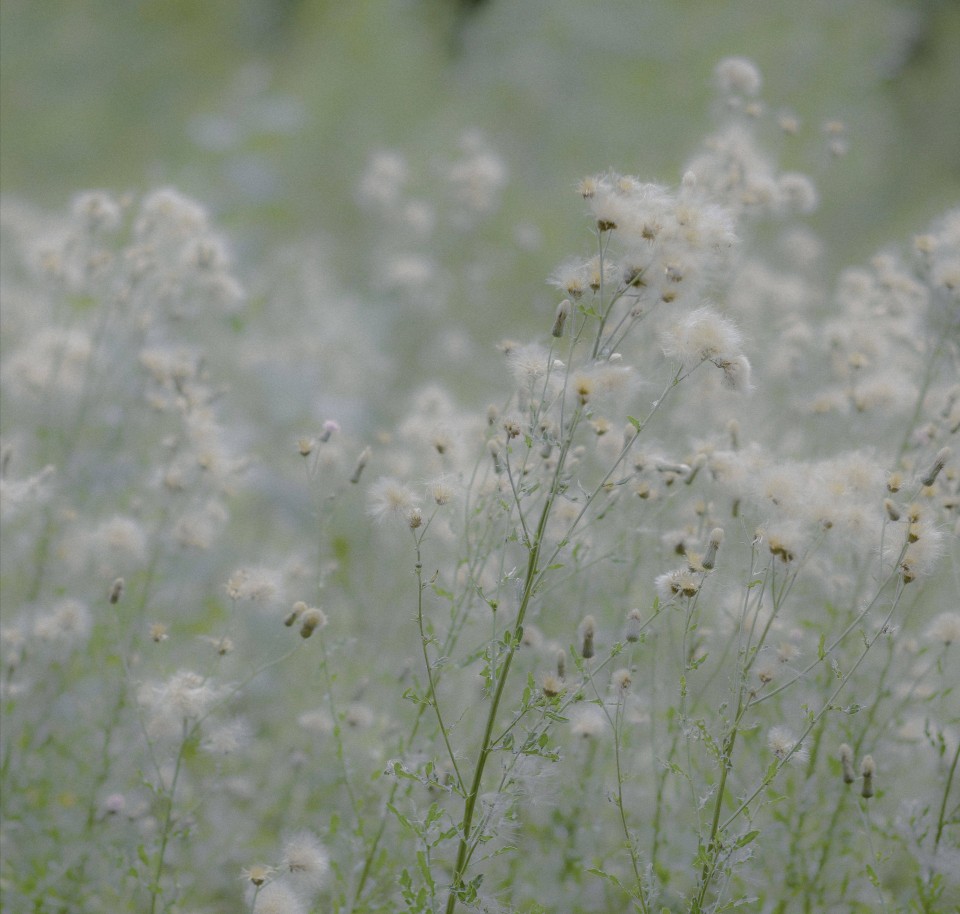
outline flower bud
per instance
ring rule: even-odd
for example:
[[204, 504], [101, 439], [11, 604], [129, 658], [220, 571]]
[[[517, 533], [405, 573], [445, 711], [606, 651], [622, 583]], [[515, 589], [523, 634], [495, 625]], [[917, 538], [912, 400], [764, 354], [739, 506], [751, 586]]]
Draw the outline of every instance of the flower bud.
[[640, 610], [635, 608], [631, 610], [627, 617], [624, 636], [625, 640], [628, 642], [634, 643], [640, 640], [642, 635], [642, 615]]
[[595, 629], [595, 620], [592, 615], [588, 615], [583, 620], [581, 624], [581, 635], [582, 639], [581, 654], [584, 659], [589, 659], [593, 657], [595, 653], [594, 643]]
[[937, 454], [933, 463], [920, 481], [923, 486], [932, 486], [951, 455], [951, 449], [948, 447], [943, 447]]
[[291, 628], [294, 624], [307, 609], [308, 608], [306, 603], [302, 601], [297, 601], [293, 606], [291, 611], [284, 620], [284, 625]]
[[350, 483], [357, 484], [359, 481], [362, 473], [369, 461], [372, 455], [372, 449], [368, 446], [363, 449], [359, 456], [353, 473], [350, 479]]
[[866, 755], [861, 762], [861, 775], [863, 779], [861, 794], [862, 797], [868, 799], [874, 796], [874, 786], [873, 779], [875, 774], [876, 768], [874, 761], [871, 755]]
[[555, 318], [551, 333], [552, 337], [559, 338], [563, 336], [564, 328], [567, 319], [571, 312], [572, 306], [570, 299], [564, 299], [557, 307], [555, 313]]
[[500, 438], [494, 438], [489, 441], [488, 446], [492, 461], [495, 475], [500, 475], [503, 471], [503, 465], [500, 458], [500, 453], [504, 443]]
[[839, 749], [839, 753], [844, 783], [848, 784], [853, 783], [856, 777], [854, 769], [854, 757], [852, 748], [847, 743], [842, 743]]
[[703, 567], [708, 570], [712, 570], [715, 566], [715, 562], [718, 550], [723, 540], [724, 532], [722, 528], [717, 527], [712, 530], [708, 543], [708, 547], [701, 563]]
[[326, 420], [323, 424], [322, 430], [319, 439], [321, 443], [325, 443], [330, 440], [333, 434], [340, 431], [339, 423], [334, 420]]

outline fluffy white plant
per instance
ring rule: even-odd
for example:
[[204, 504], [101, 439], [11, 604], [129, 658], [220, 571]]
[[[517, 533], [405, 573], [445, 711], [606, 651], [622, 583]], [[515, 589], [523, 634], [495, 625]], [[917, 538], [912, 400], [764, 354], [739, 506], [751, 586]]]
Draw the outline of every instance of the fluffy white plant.
[[[2, 893], [11, 910], [540, 911], [943, 910], [956, 903], [958, 718], [956, 707], [958, 472], [954, 443], [960, 424], [960, 210], [947, 214], [905, 252], [894, 249], [842, 274], [831, 295], [821, 283], [820, 242], [801, 222], [817, 203], [812, 179], [780, 170], [756, 138], [766, 119], [757, 67], [738, 57], [716, 68], [722, 122], [672, 187], [609, 171], [580, 181], [592, 243], [549, 277], [557, 298], [536, 340], [501, 342], [502, 379], [481, 410], [463, 408], [441, 380], [413, 395], [393, 432], [372, 429], [357, 391], [388, 391], [379, 322], [368, 346], [342, 347], [352, 325], [339, 297], [309, 325], [293, 293], [247, 311], [227, 246], [200, 205], [166, 189], [137, 202], [85, 193], [65, 218], [49, 219], [13, 202], [3, 204], [3, 362]], [[447, 202], [412, 195], [413, 170], [398, 152], [374, 155], [358, 196], [390, 231], [374, 286], [397, 307], [391, 327], [428, 329], [465, 368], [473, 349], [435, 330], [456, 288], [482, 288], [478, 261], [456, 256], [504, 194], [506, 164], [473, 132], [431, 185]], [[322, 378], [351, 397], [306, 389], [303, 432], [289, 441], [297, 378]]]

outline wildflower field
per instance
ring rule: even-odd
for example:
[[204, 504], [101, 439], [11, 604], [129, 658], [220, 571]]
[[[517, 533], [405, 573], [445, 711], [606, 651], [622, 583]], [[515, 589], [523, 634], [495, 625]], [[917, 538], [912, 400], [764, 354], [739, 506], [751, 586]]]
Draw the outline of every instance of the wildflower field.
[[[844, 166], [860, 139], [841, 117], [810, 125], [767, 89], [758, 63], [740, 52], [710, 61], [703, 106], [687, 113], [702, 138], [676, 153], [670, 180], [600, 158], [588, 172], [540, 175], [562, 203], [518, 212], [513, 148], [502, 125], [464, 122], [427, 157], [371, 138], [322, 179], [350, 183], [317, 231], [259, 199], [231, 200], [228, 182], [211, 185], [211, 201], [165, 182], [76, 190], [57, 207], [5, 192], [1, 207], [0, 634], [0, 897], [4, 911], [299, 914], [402, 912], [889, 914], [942, 914], [960, 910], [960, 205], [946, 197], [936, 217], [892, 235], [852, 265], [835, 262], [847, 239], [815, 222]], [[231, 120], [197, 119], [193, 135], [213, 147], [260, 100], [275, 125], [296, 121], [296, 108], [246, 69]]]

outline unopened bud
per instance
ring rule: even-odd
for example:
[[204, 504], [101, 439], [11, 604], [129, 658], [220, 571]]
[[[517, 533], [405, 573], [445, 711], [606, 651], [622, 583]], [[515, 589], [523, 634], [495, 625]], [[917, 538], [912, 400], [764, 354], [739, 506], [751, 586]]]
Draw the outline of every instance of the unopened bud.
[[684, 480], [685, 485], [691, 485], [695, 480], [700, 471], [706, 464], [706, 456], [703, 454], [698, 454], [692, 462], [690, 471]]
[[488, 445], [493, 463], [495, 474], [499, 475], [503, 472], [503, 467], [500, 458], [500, 453], [503, 443], [500, 439], [495, 438], [490, 441]]
[[306, 603], [302, 601], [297, 601], [293, 606], [291, 611], [284, 620], [284, 625], [291, 628], [294, 624], [307, 609], [308, 608]]
[[844, 783], [848, 784], [853, 783], [856, 777], [854, 769], [854, 757], [852, 748], [847, 743], [842, 743], [839, 749], [839, 755]]
[[927, 472], [921, 479], [922, 486], [932, 486], [951, 455], [951, 449], [948, 447], [943, 447], [937, 454], [932, 465]]
[[570, 299], [564, 299], [557, 307], [555, 313], [555, 318], [551, 333], [553, 337], [558, 338], [563, 337], [564, 327], [567, 319], [571, 312], [572, 306]]
[[560, 680], [564, 680], [566, 673], [566, 652], [562, 649], [557, 649], [556, 660], [557, 675]]
[[868, 799], [874, 795], [874, 788], [873, 779], [875, 774], [876, 768], [874, 761], [871, 755], [866, 755], [861, 762], [861, 775], [863, 779], [861, 794], [862, 797]]
[[710, 570], [714, 568], [718, 550], [723, 540], [724, 532], [722, 528], [717, 527], [712, 530], [708, 543], [707, 551], [702, 560], [702, 564], [703, 568]]
[[369, 461], [372, 455], [372, 449], [367, 445], [359, 456], [353, 474], [350, 479], [351, 483], [355, 484], [359, 482], [362, 473]]
[[581, 405], [586, 405], [589, 401], [594, 390], [594, 383], [592, 378], [584, 374], [575, 379], [574, 384], [576, 394]]
[[117, 604], [122, 597], [125, 587], [125, 583], [123, 578], [118, 577], [111, 586], [109, 593], [109, 602], [112, 604]]
[[325, 443], [330, 440], [331, 436], [335, 433], [340, 431], [339, 423], [334, 420], [326, 420], [323, 424], [321, 434], [319, 439], [321, 443]]
[[581, 631], [582, 641], [581, 654], [584, 659], [589, 659], [593, 657], [595, 653], [594, 643], [595, 629], [595, 620], [592, 615], [588, 615], [583, 620], [581, 624]]
[[730, 446], [732, 450], [738, 450], [739, 446], [740, 426], [739, 422], [733, 418], [727, 425], [727, 429], [730, 440]]

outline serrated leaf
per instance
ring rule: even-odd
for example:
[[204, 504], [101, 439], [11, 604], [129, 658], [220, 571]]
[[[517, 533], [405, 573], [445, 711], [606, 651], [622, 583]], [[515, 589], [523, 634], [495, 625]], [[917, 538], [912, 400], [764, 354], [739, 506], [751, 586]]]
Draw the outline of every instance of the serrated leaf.
[[417, 834], [417, 828], [410, 822], [408, 818], [401, 813], [392, 803], [388, 803], [387, 808], [395, 815], [402, 825], [415, 834]]
[[620, 889], [628, 894], [630, 894], [620, 881], [616, 876], [596, 867], [588, 868], [587, 872], [607, 880], [615, 885]]

